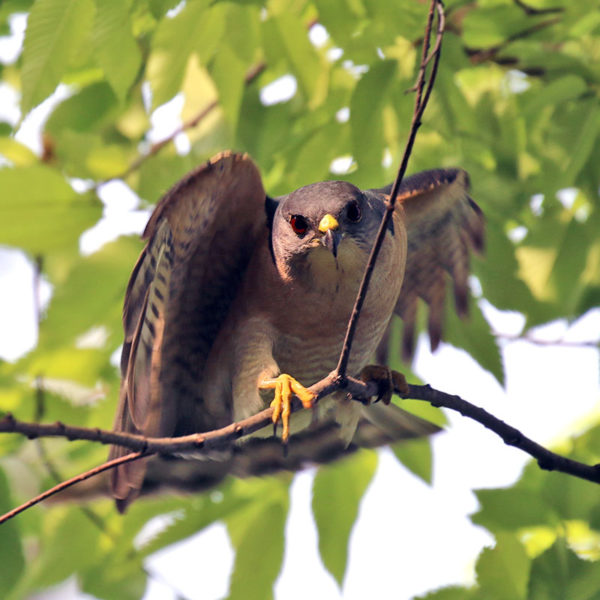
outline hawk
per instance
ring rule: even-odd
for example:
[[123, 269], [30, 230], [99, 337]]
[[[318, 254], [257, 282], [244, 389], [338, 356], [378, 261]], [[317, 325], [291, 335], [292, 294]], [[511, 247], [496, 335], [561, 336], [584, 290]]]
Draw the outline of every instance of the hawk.
[[[289, 419], [290, 396], [296, 395], [308, 409], [314, 396], [307, 388], [329, 374], [336, 366], [357, 292], [392, 186], [364, 191], [343, 180], [314, 183], [275, 200], [265, 193], [258, 168], [247, 155], [223, 152], [181, 179], [158, 203], [143, 234], [146, 244], [132, 272], [125, 298], [123, 317], [125, 337], [121, 360], [122, 382], [114, 430], [154, 437], [169, 437], [213, 430], [257, 413], [272, 404], [275, 421], [282, 420], [286, 453], [270, 428], [224, 452], [184, 461], [168, 457], [156, 457], [122, 465], [113, 471], [111, 490], [121, 512], [141, 492], [160, 486], [195, 489], [212, 486], [228, 474], [243, 476], [299, 468], [306, 463], [327, 461], [360, 447], [372, 447], [434, 432], [438, 428], [389, 403], [377, 402], [364, 406], [339, 391], [323, 399], [314, 411], [301, 411]], [[440, 343], [447, 279], [452, 277], [457, 312], [466, 315], [470, 251], [483, 249], [484, 216], [469, 194], [468, 173], [459, 169], [436, 169], [413, 175], [402, 183], [357, 326], [347, 374], [360, 376], [374, 355], [394, 312], [404, 319], [403, 354], [407, 358], [412, 353], [419, 297], [429, 305], [428, 331], [433, 349]], [[112, 447], [111, 459], [127, 453], [126, 448]]]

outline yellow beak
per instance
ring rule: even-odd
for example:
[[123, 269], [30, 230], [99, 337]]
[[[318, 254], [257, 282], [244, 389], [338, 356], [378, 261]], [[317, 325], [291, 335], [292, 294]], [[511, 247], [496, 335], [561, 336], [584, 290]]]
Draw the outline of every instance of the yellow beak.
[[318, 229], [324, 234], [321, 242], [323, 246], [330, 250], [335, 258], [337, 256], [337, 249], [342, 237], [341, 233], [339, 231], [339, 224], [336, 218], [330, 214], [326, 214], [320, 221]]
[[336, 218], [330, 214], [326, 214], [321, 220], [319, 224], [318, 228], [320, 232], [325, 233], [331, 230], [332, 231], [339, 229], [339, 224]]

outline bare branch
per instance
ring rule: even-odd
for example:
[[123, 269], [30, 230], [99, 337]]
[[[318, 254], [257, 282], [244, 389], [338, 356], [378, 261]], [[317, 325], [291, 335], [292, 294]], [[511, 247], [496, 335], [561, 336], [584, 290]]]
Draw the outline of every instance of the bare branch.
[[[441, 44], [443, 36], [445, 22], [443, 6], [440, 0], [432, 0], [429, 13], [423, 42], [422, 57], [416, 85], [416, 96], [413, 117], [408, 138], [398, 172], [391, 191], [389, 200], [367, 263], [348, 325], [343, 346], [335, 372], [338, 379], [342, 381], [346, 378], [346, 372], [353, 340], [360, 314], [379, 252], [383, 242], [389, 221], [393, 213], [400, 184], [405, 174], [418, 129], [421, 124], [421, 119], [430, 97], [434, 84], [441, 53]], [[436, 40], [431, 55], [429, 55], [429, 44], [434, 18], [437, 11], [437, 23]], [[432, 62], [430, 80], [426, 83], [426, 74], [427, 66]]]
[[[116, 466], [137, 460], [145, 456], [143, 452], [137, 452], [126, 455], [105, 463], [70, 479], [62, 482], [14, 509], [0, 516], [0, 525], [24, 511], [48, 498], [73, 485], [106, 471], [116, 467]], [[31, 426], [36, 424], [26, 424]]]
[[[9, 415], [0, 421], [0, 432], [20, 433], [32, 437], [63, 437], [70, 440], [88, 440], [120, 445], [138, 451], [106, 463], [66, 481], [54, 487], [19, 507], [0, 517], [0, 524], [47, 498], [79, 482], [124, 463], [157, 453], [167, 454], [172, 453], [182, 454], [209, 450], [229, 444], [264, 427], [271, 426], [272, 409], [269, 408], [253, 416], [218, 430], [174, 438], [146, 438], [136, 435], [78, 427], [67, 426], [60, 423], [50, 424], [29, 423], [16, 420]], [[522, 432], [494, 416], [482, 408], [468, 402], [456, 395], [452, 395], [435, 389], [428, 385], [410, 385], [408, 394], [401, 397], [425, 401], [437, 407], [450, 409], [481, 424], [498, 435], [506, 444], [519, 449], [536, 459], [540, 468], [551, 471], [557, 471], [600, 484], [600, 465], [587, 465], [552, 452], [526, 436]], [[328, 377], [310, 388], [321, 398], [342, 387], [348, 391], [356, 401], [361, 401], [378, 393], [377, 385], [372, 382], [366, 383], [348, 376], [342, 385], [333, 371]], [[301, 403], [295, 399], [292, 406], [292, 413], [302, 409]]]

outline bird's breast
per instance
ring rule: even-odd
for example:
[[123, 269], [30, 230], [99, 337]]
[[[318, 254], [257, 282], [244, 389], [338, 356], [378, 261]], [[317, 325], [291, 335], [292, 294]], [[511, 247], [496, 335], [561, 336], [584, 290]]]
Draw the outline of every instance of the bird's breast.
[[[317, 249], [312, 257], [309, 277], [288, 286], [286, 292], [284, 318], [276, 328], [280, 334], [274, 343], [274, 357], [282, 371], [292, 375], [305, 385], [311, 385], [325, 376], [335, 368], [341, 351], [348, 323], [355, 301], [367, 258], [364, 252], [348, 246], [344, 253], [342, 243], [337, 262], [326, 249]], [[392, 239], [387, 239], [382, 247], [361, 312], [353, 343], [348, 372], [354, 376], [370, 361], [389, 322], [401, 288], [405, 256], [401, 240]]]

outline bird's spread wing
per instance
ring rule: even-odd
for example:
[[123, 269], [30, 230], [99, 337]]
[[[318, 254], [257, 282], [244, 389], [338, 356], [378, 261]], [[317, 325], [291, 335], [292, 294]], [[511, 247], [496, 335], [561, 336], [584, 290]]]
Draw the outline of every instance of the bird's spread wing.
[[[428, 329], [432, 349], [436, 349], [441, 337], [448, 274], [453, 280], [455, 304], [459, 315], [464, 317], [468, 310], [468, 282], [470, 250], [482, 252], [484, 243], [484, 220], [482, 212], [469, 195], [469, 180], [466, 172], [459, 169], [438, 169], [419, 173], [407, 178], [402, 182], [397, 199], [399, 210], [404, 210], [408, 239], [407, 263], [402, 287], [395, 311], [404, 321], [402, 348], [403, 359], [409, 360], [413, 353], [418, 300], [423, 299], [429, 306]], [[374, 191], [385, 197], [391, 193], [391, 185]]]
[[[189, 174], [163, 197], [152, 214], [143, 236], [148, 241], [133, 271], [126, 294], [123, 319], [125, 338], [121, 363], [122, 377], [120, 403], [115, 422], [115, 430], [151, 436], [169, 436], [213, 429], [214, 423], [199, 394], [207, 356], [232, 302], [258, 237], [266, 231], [265, 194], [257, 168], [246, 155], [223, 153]], [[146, 466], [141, 460], [114, 470], [112, 489], [122, 508], [136, 495], [143, 482]], [[113, 446], [110, 458], [125, 454], [126, 450]]]

